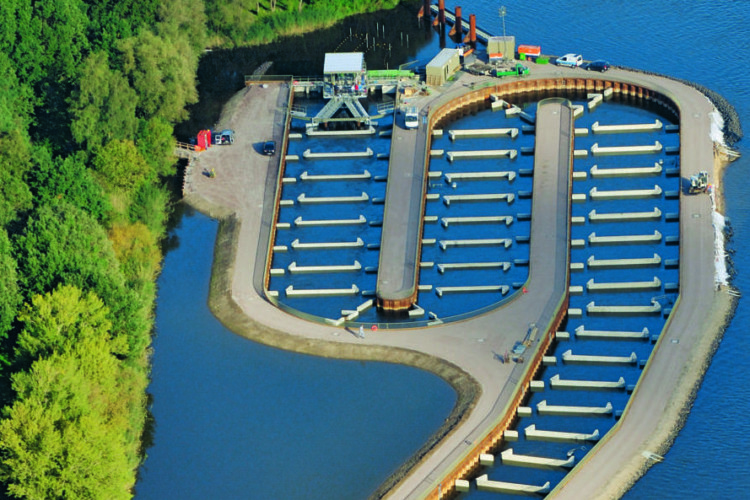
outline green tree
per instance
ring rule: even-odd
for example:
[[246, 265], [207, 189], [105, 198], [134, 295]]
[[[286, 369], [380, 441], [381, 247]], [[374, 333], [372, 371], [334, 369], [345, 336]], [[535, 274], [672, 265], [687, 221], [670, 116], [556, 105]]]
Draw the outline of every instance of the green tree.
[[28, 186], [24, 181], [24, 176], [29, 169], [31, 162], [30, 147], [28, 137], [19, 130], [14, 130], [0, 135], [0, 226], [4, 226], [16, 219], [18, 213], [30, 209], [32, 204], [32, 197]]
[[202, 53], [206, 46], [207, 42], [206, 17], [204, 2], [191, 0], [162, 0], [159, 5], [158, 17], [160, 22], [156, 26], [156, 32], [164, 38], [174, 40], [183, 39], [192, 48], [191, 55], [197, 62], [197, 57]]
[[118, 362], [109, 352], [106, 341], [100, 338], [82, 342], [69, 351], [54, 354], [34, 362], [28, 372], [19, 372], [13, 376], [13, 386], [18, 396], [13, 405], [5, 409], [6, 418], [0, 421], [0, 477], [7, 485], [9, 494], [20, 498], [37, 499], [76, 498], [107, 499], [130, 499], [134, 478], [133, 463], [127, 441], [127, 421], [119, 411], [111, 411], [118, 408]]
[[[11, 254], [11, 243], [5, 230], [0, 227], [0, 342], [5, 339], [17, 314], [18, 307], [21, 301], [21, 296], [17, 282], [17, 268], [16, 263]], [[8, 360], [2, 351], [0, 351], [0, 364], [5, 364]]]
[[75, 206], [88, 212], [101, 222], [106, 223], [110, 215], [111, 207], [101, 187], [94, 179], [91, 172], [86, 166], [84, 160], [85, 155], [81, 152], [65, 157], [53, 158], [47, 146], [35, 148], [33, 167], [27, 175], [27, 182], [33, 194], [35, 204], [39, 206], [55, 203], [58, 199], [63, 199]]
[[73, 94], [70, 109], [72, 115], [71, 132], [76, 142], [91, 150], [101, 147], [108, 141], [133, 139], [137, 130], [137, 120], [135, 116], [137, 101], [136, 93], [129, 85], [127, 80], [119, 71], [111, 70], [106, 53], [97, 52], [90, 55], [84, 63], [78, 88]]
[[197, 101], [196, 79], [197, 59], [185, 37], [167, 38], [159, 36], [148, 30], [142, 30], [137, 36], [122, 41], [119, 47], [122, 53], [123, 69], [139, 97], [138, 108], [140, 116], [146, 119], [158, 117], [170, 122], [185, 120], [188, 116], [185, 106]]
[[[73, 350], [74, 345], [103, 336], [110, 341], [111, 323], [107, 316], [109, 311], [99, 297], [92, 292], [83, 293], [79, 288], [71, 285], [64, 285], [49, 293], [42, 295], [33, 295], [31, 303], [26, 303], [17, 317], [24, 326], [18, 337], [15, 348], [16, 358], [26, 365], [42, 357], [47, 357], [56, 352], [67, 352]], [[123, 353], [125, 349], [121, 341], [111, 340], [110, 347], [114, 352]]]
[[155, 235], [164, 235], [171, 209], [170, 202], [170, 193], [163, 187], [154, 183], [144, 183], [136, 193], [131, 204], [129, 213], [132, 222], [141, 222], [147, 226]]
[[149, 165], [141, 155], [133, 142], [129, 140], [114, 140], [109, 142], [97, 152], [93, 160], [93, 165], [104, 185], [109, 190], [119, 189], [131, 194], [137, 188], [150, 173]]
[[153, 26], [157, 21], [157, 15], [161, 1], [157, 0], [86, 0], [88, 7], [89, 26], [88, 37], [94, 47], [108, 53], [111, 58], [115, 53], [115, 48], [118, 41], [135, 35], [144, 26]]
[[161, 118], [155, 117], [148, 120], [141, 120], [139, 128], [136, 143], [138, 150], [151, 167], [153, 172], [159, 175], [164, 176], [174, 174], [175, 157], [174, 154], [175, 140], [173, 134], [173, 128], [167, 121]]
[[[26, 130], [28, 126], [32, 109], [30, 97], [30, 91], [27, 86], [21, 84], [18, 79], [12, 62], [5, 52], [0, 51], [0, 133], [6, 133], [17, 129]], [[2, 16], [2, 7], [0, 7], [0, 16]]]
[[110, 310], [109, 320], [113, 323], [113, 336], [127, 338], [128, 356], [134, 359], [140, 359], [149, 341], [150, 323], [150, 297], [142, 297], [127, 288], [112, 246], [104, 230], [93, 217], [68, 203], [59, 202], [52, 205], [40, 207], [29, 218], [24, 229], [13, 241], [15, 258], [18, 264], [20, 288], [27, 299], [34, 295], [47, 293], [61, 285], [72, 284], [85, 291], [92, 291], [103, 300]]

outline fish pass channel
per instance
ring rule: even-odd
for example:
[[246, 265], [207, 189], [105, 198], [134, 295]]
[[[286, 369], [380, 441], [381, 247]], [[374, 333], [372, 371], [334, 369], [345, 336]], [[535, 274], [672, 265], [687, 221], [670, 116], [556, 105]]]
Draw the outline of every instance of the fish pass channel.
[[[533, 127], [519, 117], [486, 109], [445, 124], [442, 135], [433, 136], [424, 219], [418, 302], [425, 314], [414, 318], [383, 316], [371, 307], [357, 318], [362, 323], [395, 323], [402, 327], [423, 325], [428, 319], [462, 317], [491, 308], [516, 293], [521, 293], [529, 271], [528, 267], [534, 136]], [[373, 136], [311, 137], [301, 133], [301, 139], [290, 140], [287, 155], [297, 161], [287, 161], [282, 185], [269, 288], [284, 306], [317, 317], [336, 319], [371, 299], [375, 291], [390, 146], [391, 116], [380, 119]], [[576, 118], [575, 169], [579, 172], [573, 193], [586, 196], [586, 203], [573, 203], [573, 243], [587, 242], [583, 248], [573, 247], [572, 261], [586, 263], [589, 235], [663, 234], [661, 240], [650, 245], [597, 245], [594, 258], [606, 260], [634, 252], [646, 258], [658, 253], [662, 262], [657, 274], [667, 272], [662, 283], [677, 283], [677, 269], [664, 269], [664, 262], [677, 260], [677, 220], [667, 223], [667, 216], [676, 217], [679, 199], [672, 196], [679, 188], [679, 176], [666, 177], [679, 167], [676, 153], [680, 134], [665, 131], [672, 122], [654, 110], [646, 110], [610, 100]], [[662, 148], [650, 154], [593, 155], [611, 146], [658, 145]], [[643, 132], [601, 133], [609, 125], [658, 123], [662, 125]], [[629, 223], [613, 222], [606, 212], [649, 212], [660, 211], [659, 218], [644, 216]], [[616, 169], [659, 165], [659, 176], [612, 175]], [[598, 198], [613, 190], [653, 190], [659, 185], [660, 194], [627, 196], [611, 200]], [[492, 150], [513, 152], [488, 159], [462, 158], [455, 152]], [[654, 280], [653, 268], [635, 268], [624, 273], [641, 281]], [[600, 268], [595, 281], [619, 275], [623, 270]], [[592, 300], [600, 305], [612, 300], [612, 294], [597, 292]], [[669, 295], [648, 289], [640, 293], [646, 304], [656, 295]], [[572, 285], [581, 277], [587, 277], [579, 286], [585, 287], [589, 271], [573, 274]], [[292, 132], [304, 129], [304, 121], [292, 119]], [[536, 102], [522, 104], [527, 114], [534, 115]], [[490, 129], [502, 130], [488, 137], [473, 131]], [[310, 290], [325, 290], [327, 296], [304, 292]], [[337, 159], [338, 153], [352, 153], [354, 157]], [[307, 107], [322, 106], [320, 102], [310, 101]], [[374, 115], [376, 106], [372, 103], [367, 111]], [[573, 101], [585, 109], [586, 101]], [[575, 223], [583, 216], [586, 224]]]
[[[532, 384], [532, 394], [519, 410], [517, 423], [494, 455], [485, 456], [484, 466], [465, 497], [480, 499], [516, 498], [519, 488], [542, 495], [553, 488], [613, 426], [626, 404], [677, 297], [679, 270], [679, 193], [681, 186], [679, 171], [679, 134], [667, 132], [667, 127], [674, 131], [674, 119], [647, 110], [610, 102], [576, 119], [575, 151], [571, 237], [571, 291], [568, 320], [563, 325], [538, 377]], [[662, 147], [650, 154], [593, 155], [591, 150], [616, 146], [653, 145], [658, 142]], [[649, 124], [658, 121], [664, 125], [648, 131], [627, 133], [593, 133], [602, 124]], [[500, 353], [499, 361], [507, 361], [512, 353]], [[534, 103], [524, 109], [534, 115]]]
[[[571, 101], [585, 109], [575, 120], [576, 127], [571, 237], [571, 293], [569, 314], [529, 398], [519, 412], [517, 425], [494, 456], [487, 456], [479, 481], [472, 482], [469, 498], [504, 498], [503, 484], [522, 485], [544, 493], [555, 485], [615, 423], [639, 377], [677, 296], [679, 271], [679, 138], [674, 117], [610, 100], [589, 111], [585, 101]], [[515, 293], [522, 293], [527, 278], [535, 136], [533, 126], [502, 111], [481, 110], [445, 124], [442, 134], [433, 136], [424, 221], [418, 304], [432, 316], [444, 319], [489, 308]], [[289, 226], [278, 231], [275, 246], [286, 245], [287, 252], [274, 252], [273, 268], [286, 271], [271, 278], [271, 290], [278, 290], [280, 302], [306, 313], [333, 319], [363, 303], [375, 285], [387, 161], [377, 159], [389, 152], [389, 138], [376, 134], [368, 139], [310, 138], [290, 142], [289, 154], [300, 156], [299, 162], [288, 162], [281, 200], [295, 200], [281, 207], [278, 222]], [[346, 288], [354, 285], [361, 291], [350, 296], [292, 298], [284, 293], [287, 288]], [[372, 156], [352, 159], [304, 159], [304, 151], [361, 151], [372, 150]], [[356, 262], [362, 267], [330, 273], [291, 273], [298, 266], [343, 266]], [[292, 242], [359, 242], [358, 246], [330, 249], [298, 249]], [[364, 193], [367, 199], [337, 203], [303, 204], [305, 197], [355, 197]], [[515, 151], [489, 159], [472, 159], [448, 154], [467, 151]], [[498, 362], [523, 362], [523, 346], [496, 354]], [[304, 225], [299, 220], [349, 220], [348, 224]], [[325, 181], [309, 180], [311, 175], [347, 175], [356, 177]], [[370, 308], [359, 321], [383, 322], [376, 310]], [[535, 116], [536, 102], [521, 104], [527, 115]], [[608, 125], [638, 125], [635, 130], [613, 131]], [[476, 130], [516, 130], [487, 136]], [[613, 147], [625, 147], [628, 154], [614, 154]], [[388, 129], [392, 123], [380, 121], [379, 130]], [[464, 292], [468, 287], [488, 287], [480, 291]]]

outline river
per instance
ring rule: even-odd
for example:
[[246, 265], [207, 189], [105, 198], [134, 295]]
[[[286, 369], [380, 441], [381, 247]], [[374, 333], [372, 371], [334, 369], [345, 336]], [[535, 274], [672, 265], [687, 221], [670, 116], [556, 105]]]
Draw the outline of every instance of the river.
[[[254, 344], [229, 333], [210, 314], [205, 305], [216, 222], [188, 211], [172, 233], [177, 247], [167, 254], [159, 285], [151, 391], [156, 427], [137, 489], [138, 498], [364, 498], [442, 422], [456, 398], [452, 390], [435, 377], [413, 369], [384, 364], [325, 360], [287, 353]], [[720, 93], [736, 108], [742, 120], [750, 116], [750, 92], [745, 65], [750, 56], [750, 2], [645, 2], [570, 1], [547, 4], [506, 1], [505, 31], [520, 43], [538, 44], [546, 54], [581, 52], [586, 59], [608, 59], [611, 63], [658, 72], [696, 82]], [[683, 427], [664, 462], [652, 468], [624, 498], [630, 499], [704, 497], [745, 498], [750, 488], [745, 462], [750, 455], [750, 388], [742, 381], [750, 371], [746, 325], [750, 324], [750, 307], [741, 299]], [[352, 43], [341, 50], [356, 50], [353, 38], [346, 42], [350, 26], [355, 35], [385, 26], [390, 51], [381, 46], [368, 52], [368, 68], [393, 67], [408, 61], [426, 62], [438, 51], [438, 36], [421, 31], [409, 15], [380, 14], [356, 18], [313, 38], [320, 44], [312, 47], [304, 36], [290, 42], [293, 48], [279, 44], [266, 50], [219, 52], [204, 57], [199, 75], [202, 83], [201, 104], [192, 111], [195, 118], [183, 131], [214, 123], [222, 101], [236, 89], [243, 76], [264, 60], [277, 60], [273, 73], [286, 73], [301, 62], [322, 61], [321, 51], [334, 50], [338, 44]], [[741, 250], [750, 238], [750, 202], [742, 191], [750, 157], [746, 140], [735, 145], [744, 156], [729, 166], [724, 181], [732, 235], [729, 245], [736, 289], [748, 290], [749, 254]], [[496, 2], [478, 0], [464, 7], [464, 16], [475, 12], [479, 26], [502, 35], [503, 27]], [[398, 32], [407, 34], [408, 45], [401, 42]], [[447, 7], [461, 4], [450, 0]]]

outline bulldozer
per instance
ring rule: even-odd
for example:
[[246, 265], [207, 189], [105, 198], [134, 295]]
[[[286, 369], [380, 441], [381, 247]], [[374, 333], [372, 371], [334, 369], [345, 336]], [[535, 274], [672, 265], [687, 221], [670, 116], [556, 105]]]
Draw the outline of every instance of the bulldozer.
[[706, 192], [708, 188], [708, 173], [705, 171], [701, 171], [696, 175], [691, 176], [689, 180], [690, 182], [689, 193], [693, 194]]

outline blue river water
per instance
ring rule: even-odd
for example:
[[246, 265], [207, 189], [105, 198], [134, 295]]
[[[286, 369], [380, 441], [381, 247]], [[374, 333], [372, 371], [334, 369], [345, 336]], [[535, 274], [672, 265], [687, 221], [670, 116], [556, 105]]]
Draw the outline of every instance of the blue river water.
[[[456, 398], [452, 390], [435, 377], [413, 369], [384, 364], [335, 361], [295, 355], [254, 344], [229, 333], [209, 314], [205, 302], [216, 223], [202, 216], [189, 213], [173, 233], [180, 246], [167, 255], [160, 281], [151, 388], [156, 429], [136, 492], [139, 498], [364, 498], [440, 424]], [[517, 1], [506, 1], [505, 29], [520, 43], [540, 44], [544, 53], [581, 52], [586, 59], [606, 59], [615, 64], [650, 70], [694, 81], [717, 91], [736, 107], [743, 121], [750, 116], [750, 91], [745, 63], [750, 56], [750, 2], [635, 2], [563, 1], [543, 5]], [[747, 498], [750, 485], [745, 463], [750, 456], [750, 389], [741, 382], [750, 372], [745, 326], [750, 324], [750, 308], [741, 300], [683, 426], [664, 462], [652, 468], [624, 498], [632, 499], [704, 497]], [[724, 180], [727, 208], [733, 234], [729, 245], [736, 289], [748, 290], [748, 254], [742, 250], [748, 240], [750, 203], [745, 195], [743, 179], [750, 164], [750, 150], [744, 140], [735, 146], [744, 156], [729, 166]], [[477, 14], [478, 25], [501, 35], [502, 27], [495, 2], [479, 0], [463, 11]], [[425, 64], [439, 49], [435, 35], [408, 56]], [[447, 0], [448, 7], [462, 4]]]

